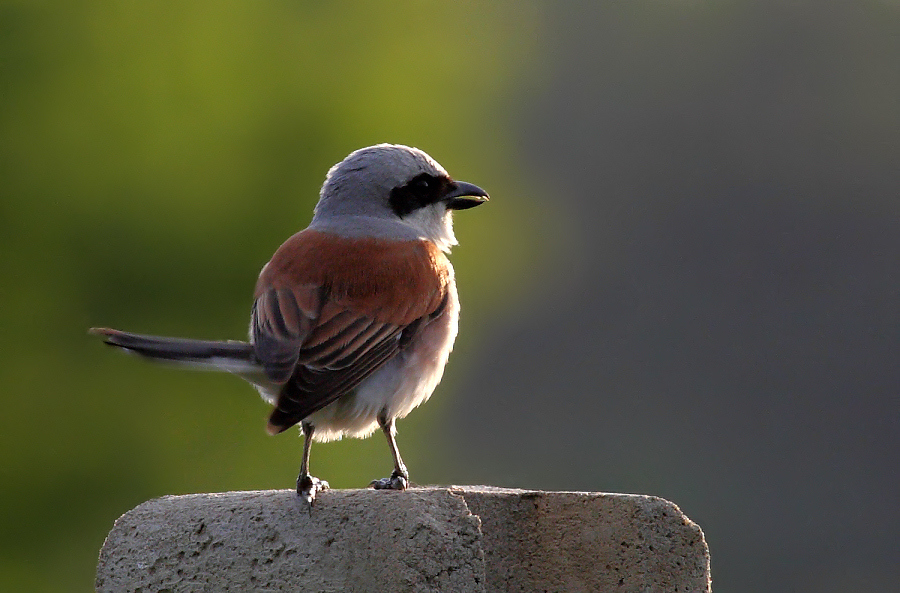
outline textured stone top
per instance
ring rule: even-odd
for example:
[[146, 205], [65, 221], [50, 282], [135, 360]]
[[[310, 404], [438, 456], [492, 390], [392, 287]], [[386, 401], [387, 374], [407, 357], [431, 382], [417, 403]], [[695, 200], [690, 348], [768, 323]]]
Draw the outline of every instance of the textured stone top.
[[673, 504], [660, 498], [640, 495], [512, 490], [481, 486], [415, 487], [405, 491], [335, 490], [322, 493], [311, 513], [291, 490], [169, 496], [143, 503], [117, 520], [101, 551], [96, 586], [99, 592], [254, 591], [441, 591], [525, 591], [710, 592], [709, 555], [702, 531]]

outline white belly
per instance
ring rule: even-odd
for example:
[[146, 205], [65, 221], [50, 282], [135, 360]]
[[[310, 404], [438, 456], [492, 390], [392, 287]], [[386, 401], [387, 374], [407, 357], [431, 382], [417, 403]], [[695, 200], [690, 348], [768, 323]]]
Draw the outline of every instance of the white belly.
[[429, 398], [440, 381], [457, 333], [459, 309], [455, 285], [451, 282], [448, 305], [443, 314], [426, 326], [410, 345], [360, 384], [355, 391], [342, 397], [306, 418], [315, 427], [314, 440], [322, 442], [339, 439], [344, 436], [363, 437], [371, 435], [378, 427], [378, 416], [384, 412], [384, 416], [389, 419], [402, 418]]

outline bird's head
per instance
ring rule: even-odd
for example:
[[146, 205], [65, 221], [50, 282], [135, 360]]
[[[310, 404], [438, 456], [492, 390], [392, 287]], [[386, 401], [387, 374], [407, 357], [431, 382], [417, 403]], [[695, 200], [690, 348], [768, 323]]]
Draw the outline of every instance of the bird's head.
[[311, 227], [352, 236], [371, 236], [404, 239], [418, 238], [430, 240], [446, 252], [456, 241], [452, 227], [452, 211], [470, 208], [488, 201], [488, 193], [473, 184], [453, 180], [442, 166], [421, 150], [403, 145], [380, 144], [355, 151], [330, 169], [322, 188]]

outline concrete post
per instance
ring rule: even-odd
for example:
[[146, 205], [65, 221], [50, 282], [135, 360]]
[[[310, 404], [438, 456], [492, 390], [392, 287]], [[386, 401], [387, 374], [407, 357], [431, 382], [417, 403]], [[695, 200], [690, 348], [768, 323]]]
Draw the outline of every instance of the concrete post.
[[238, 492], [165, 497], [143, 503], [117, 520], [101, 551], [96, 584], [98, 593], [134, 591], [158, 593], [232, 591], [374, 592], [381, 591], [452, 592], [505, 591], [710, 592], [709, 554], [701, 529], [670, 502], [651, 496], [591, 493], [526, 491], [477, 486], [412, 488], [406, 491], [338, 490], [322, 492], [310, 514], [293, 491]]

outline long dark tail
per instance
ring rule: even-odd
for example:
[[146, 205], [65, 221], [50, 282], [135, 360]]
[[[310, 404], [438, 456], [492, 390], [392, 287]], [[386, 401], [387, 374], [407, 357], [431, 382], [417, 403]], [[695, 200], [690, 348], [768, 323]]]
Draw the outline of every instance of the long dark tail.
[[236, 341], [210, 341], [142, 335], [105, 328], [91, 328], [90, 333], [101, 337], [106, 344], [120, 348], [147, 358], [178, 363], [201, 369], [226, 371], [242, 375], [249, 373], [258, 373], [262, 367], [256, 360], [252, 345], [246, 342]]

